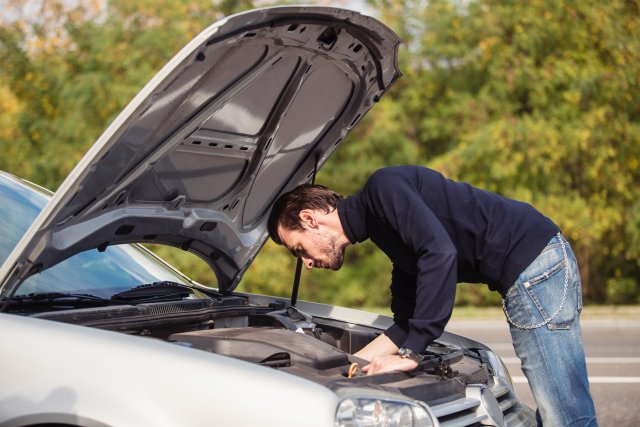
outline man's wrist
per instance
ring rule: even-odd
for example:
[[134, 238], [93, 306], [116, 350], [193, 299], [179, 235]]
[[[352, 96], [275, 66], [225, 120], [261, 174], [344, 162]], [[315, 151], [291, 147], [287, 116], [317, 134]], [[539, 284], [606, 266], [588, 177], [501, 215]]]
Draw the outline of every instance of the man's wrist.
[[412, 360], [417, 363], [419, 364], [423, 361], [424, 357], [424, 356], [410, 349], [405, 347], [401, 347], [398, 352], [398, 353], [402, 358], [406, 358]]

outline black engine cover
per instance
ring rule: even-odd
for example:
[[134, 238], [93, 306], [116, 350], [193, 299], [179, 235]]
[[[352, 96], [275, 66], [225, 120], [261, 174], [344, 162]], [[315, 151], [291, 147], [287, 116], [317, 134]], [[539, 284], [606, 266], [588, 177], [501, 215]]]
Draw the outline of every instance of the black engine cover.
[[169, 337], [170, 341], [189, 343], [195, 348], [256, 363], [287, 362], [287, 354], [292, 366], [304, 366], [320, 370], [333, 368], [348, 365], [349, 361], [346, 353], [322, 341], [304, 334], [284, 329], [255, 327], [247, 327], [245, 328], [224, 328], [173, 334]]

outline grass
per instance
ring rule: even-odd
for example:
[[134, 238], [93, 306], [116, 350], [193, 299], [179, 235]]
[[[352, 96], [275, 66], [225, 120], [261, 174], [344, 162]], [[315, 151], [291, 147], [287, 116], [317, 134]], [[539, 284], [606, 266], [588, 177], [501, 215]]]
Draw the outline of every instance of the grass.
[[[621, 306], [599, 305], [588, 305], [584, 307], [581, 318], [584, 319], [606, 318], [615, 319], [640, 320], [640, 306]], [[455, 307], [452, 317], [460, 319], [465, 318], [504, 319], [504, 315], [501, 307]]]
[[[640, 320], [640, 306], [634, 306], [586, 305], [582, 314], [582, 319], [609, 318], [615, 319]], [[467, 306], [465, 307], [455, 307], [453, 313], [452, 318], [461, 319], [504, 319], [504, 315], [501, 307], [475, 307]], [[384, 315], [391, 316], [391, 310], [387, 307], [363, 307], [362, 310]]]
[[601, 305], [589, 305], [585, 307], [582, 316], [584, 318], [589, 318], [606, 317], [626, 319], [633, 319], [637, 320], [640, 319], [640, 306], [634, 305], [609, 306]]

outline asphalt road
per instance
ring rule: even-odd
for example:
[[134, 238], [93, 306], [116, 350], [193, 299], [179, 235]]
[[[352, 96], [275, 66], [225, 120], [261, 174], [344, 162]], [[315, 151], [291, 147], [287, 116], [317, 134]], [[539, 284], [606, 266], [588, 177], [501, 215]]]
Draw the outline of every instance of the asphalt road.
[[[640, 319], [590, 318], [583, 318], [581, 322], [591, 391], [595, 403], [598, 421], [601, 427], [614, 426], [640, 426], [640, 410], [638, 404], [640, 397]], [[513, 350], [507, 324], [505, 320], [458, 319], [454, 316], [445, 330], [473, 338], [487, 345], [500, 355], [510, 371], [517, 393], [524, 402], [535, 409], [536, 405], [520, 367], [520, 363]]]

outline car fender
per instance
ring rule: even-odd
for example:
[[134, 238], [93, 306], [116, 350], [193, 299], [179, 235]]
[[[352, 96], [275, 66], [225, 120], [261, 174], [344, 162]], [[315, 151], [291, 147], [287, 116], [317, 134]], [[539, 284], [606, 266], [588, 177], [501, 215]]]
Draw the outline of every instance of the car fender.
[[83, 425], [154, 426], [196, 425], [274, 426], [299, 425], [303, 421], [306, 426], [333, 426], [338, 397], [327, 388], [295, 376], [258, 365], [154, 339], [71, 325], [45, 320], [0, 314], [0, 334], [4, 341], [0, 349], [0, 426], [23, 425], [46, 421]]

